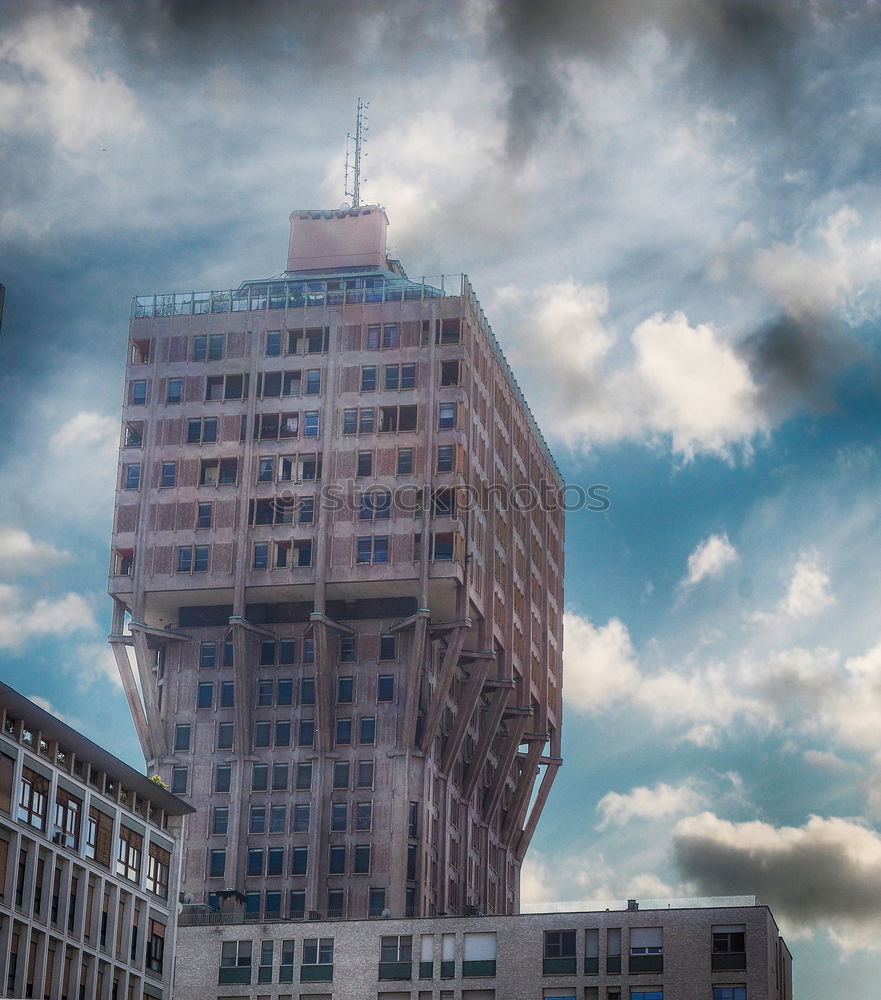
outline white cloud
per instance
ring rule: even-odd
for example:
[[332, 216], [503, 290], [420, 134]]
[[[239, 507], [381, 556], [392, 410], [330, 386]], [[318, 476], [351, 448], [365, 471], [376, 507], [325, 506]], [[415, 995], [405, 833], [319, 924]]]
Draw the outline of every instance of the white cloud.
[[794, 568], [786, 593], [771, 612], [757, 612], [750, 616], [750, 620], [758, 624], [770, 626], [779, 626], [818, 616], [835, 605], [837, 601], [830, 589], [830, 577], [819, 565], [819, 558], [816, 553], [807, 552], [801, 554]]
[[71, 727], [81, 732], [86, 728], [82, 721], [59, 710], [47, 699], [38, 695], [31, 694], [26, 696], [33, 702], [50, 714]]
[[95, 629], [97, 625], [90, 604], [75, 592], [49, 598], [38, 597], [22, 588], [0, 583], [0, 648], [18, 649], [36, 639], [71, 635]]
[[94, 684], [110, 685], [121, 689], [122, 685], [115, 657], [108, 643], [99, 641], [79, 644], [73, 649], [71, 658], [67, 663], [67, 669], [75, 674], [80, 688], [87, 688]]
[[635, 818], [644, 819], [656, 819], [660, 817], [693, 811], [704, 805], [704, 795], [695, 788], [692, 782], [687, 781], [677, 786], [673, 786], [661, 781], [651, 788], [644, 786], [636, 787], [626, 794], [609, 791], [598, 801], [597, 808], [601, 815], [601, 820], [596, 829], [603, 830], [612, 825], [621, 825]]
[[25, 530], [0, 525], [0, 576], [11, 577], [39, 573], [71, 561], [71, 554], [56, 548], [51, 544], [33, 539]]
[[688, 586], [693, 586], [705, 579], [721, 575], [728, 566], [737, 561], [738, 554], [734, 546], [730, 543], [727, 534], [713, 534], [698, 545], [688, 558], [687, 574], [683, 583]]
[[564, 616], [564, 697], [568, 705], [578, 711], [597, 714], [607, 711], [610, 706], [633, 693], [639, 681], [639, 675], [629, 634], [623, 623], [614, 618], [602, 626], [594, 626], [584, 617], [569, 613]]
[[69, 454], [71, 449], [83, 451], [95, 449], [102, 458], [115, 457], [115, 447], [118, 440], [119, 423], [110, 417], [90, 412], [79, 412], [62, 424], [51, 436], [49, 446], [57, 454]]
[[4, 62], [14, 70], [0, 86], [0, 129], [9, 132], [16, 130], [48, 131], [60, 149], [68, 153], [80, 153], [103, 138], [111, 135], [116, 142], [142, 127], [133, 93], [113, 71], [99, 72], [87, 51], [92, 38], [91, 13], [81, 6], [56, 6], [50, 11], [35, 14], [0, 40], [0, 65]]

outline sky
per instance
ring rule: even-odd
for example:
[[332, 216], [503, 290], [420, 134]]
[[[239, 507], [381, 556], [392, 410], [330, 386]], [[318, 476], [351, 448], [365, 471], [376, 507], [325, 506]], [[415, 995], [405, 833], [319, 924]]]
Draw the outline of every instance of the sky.
[[105, 592], [129, 308], [134, 294], [228, 288], [284, 269], [290, 211], [343, 203], [345, 143], [359, 97], [370, 101], [362, 200], [386, 206], [391, 246], [411, 275], [467, 272], [569, 484], [608, 486], [609, 510], [571, 512], [567, 522], [564, 762], [523, 870], [524, 901], [753, 894], [772, 907], [795, 957], [796, 998], [875, 997], [881, 970], [881, 559], [878, 326], [881, 315], [881, 4], [854, 0], [507, 0], [264, 2], [8, 2], [0, 6], [0, 281], [7, 289], [0, 345], [0, 664], [3, 679], [136, 766], [143, 764], [107, 643], [111, 607]]

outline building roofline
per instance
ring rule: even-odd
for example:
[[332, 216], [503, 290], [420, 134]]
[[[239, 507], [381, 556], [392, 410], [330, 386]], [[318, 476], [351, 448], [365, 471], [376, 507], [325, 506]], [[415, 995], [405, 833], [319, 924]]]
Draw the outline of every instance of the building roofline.
[[25, 722], [29, 728], [39, 732], [43, 737], [56, 742], [99, 768], [139, 795], [165, 811], [169, 815], [183, 815], [195, 812], [195, 808], [162, 787], [27, 698], [4, 683], [0, 681], [0, 703], [9, 713]]

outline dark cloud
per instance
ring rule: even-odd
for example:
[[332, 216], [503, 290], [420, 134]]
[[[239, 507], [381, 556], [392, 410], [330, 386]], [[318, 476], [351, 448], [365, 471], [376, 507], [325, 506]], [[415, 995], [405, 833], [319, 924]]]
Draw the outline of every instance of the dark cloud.
[[763, 116], [786, 113], [794, 99], [802, 70], [795, 51], [812, 22], [808, 6], [795, 0], [541, 0], [497, 0], [491, 53], [502, 62], [508, 81], [507, 118], [509, 155], [520, 159], [537, 140], [545, 126], [557, 123], [569, 107], [563, 65], [571, 58], [610, 63], [623, 58], [635, 39], [651, 28], [663, 32], [675, 57], [687, 66], [686, 84], [707, 100], [726, 105], [747, 101]]
[[836, 385], [841, 374], [865, 356], [857, 341], [846, 332], [841, 321], [830, 318], [812, 318], [796, 319], [787, 315], [780, 315], [749, 335], [741, 344], [741, 350], [761, 391], [765, 408], [781, 416], [801, 407], [827, 412], [833, 409]]
[[[701, 828], [701, 816], [684, 823], [694, 829], [678, 832], [674, 839], [674, 855], [679, 872], [703, 894], [712, 895], [754, 894], [779, 916], [803, 924], [815, 924], [844, 919], [854, 924], [881, 919], [881, 867], [876, 863], [880, 845], [876, 833], [841, 820], [825, 821], [814, 818], [800, 830], [781, 832], [766, 827], [758, 837], [749, 830], [751, 824], [742, 824], [743, 842], [734, 847], [726, 834], [719, 835], [713, 823]], [[875, 864], [865, 857], [866, 848], [874, 848]]]

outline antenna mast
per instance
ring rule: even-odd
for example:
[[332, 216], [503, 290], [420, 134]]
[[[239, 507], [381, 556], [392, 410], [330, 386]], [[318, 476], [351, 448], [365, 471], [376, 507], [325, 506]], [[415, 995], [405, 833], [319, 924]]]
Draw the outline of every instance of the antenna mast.
[[[356, 126], [354, 134], [347, 133], [345, 176], [345, 196], [352, 196], [352, 207], [359, 207], [360, 199], [362, 143], [366, 141], [365, 135], [368, 130], [366, 112], [370, 102], [363, 102], [359, 97], [357, 103]], [[353, 178], [350, 191], [350, 172]]]

